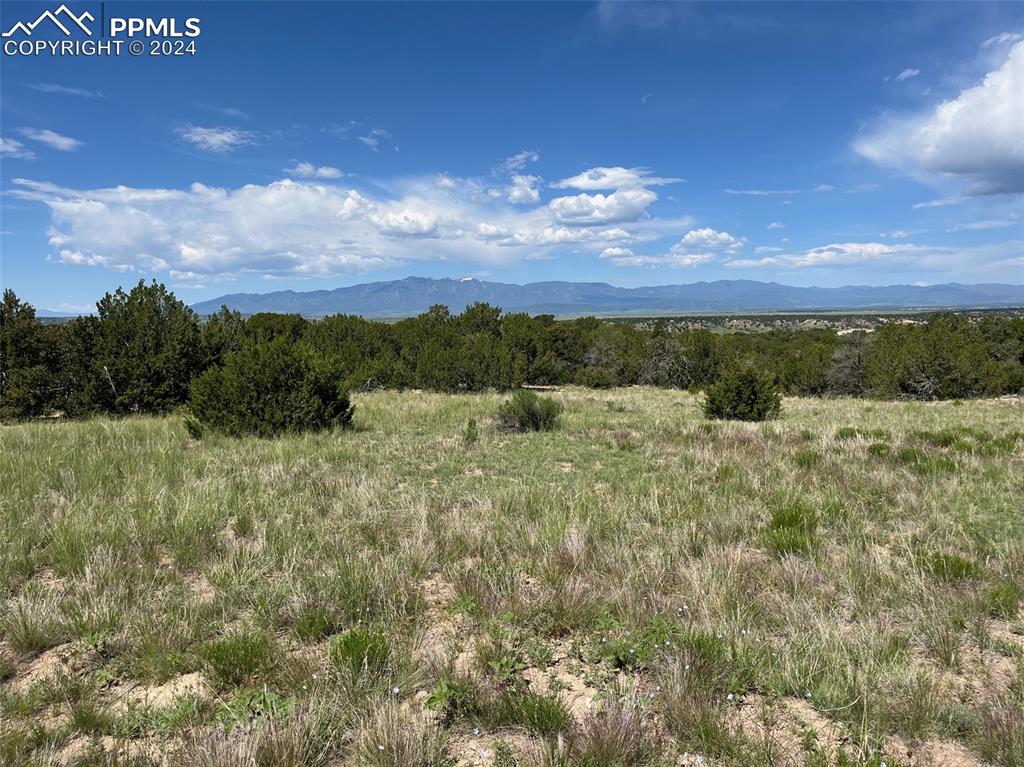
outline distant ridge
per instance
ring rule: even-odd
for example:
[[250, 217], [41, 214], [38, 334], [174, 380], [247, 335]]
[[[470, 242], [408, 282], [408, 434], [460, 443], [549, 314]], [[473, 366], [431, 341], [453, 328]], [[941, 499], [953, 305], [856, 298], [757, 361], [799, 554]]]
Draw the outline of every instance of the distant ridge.
[[436, 304], [446, 305], [454, 313], [478, 301], [501, 307], [504, 311], [537, 314], [614, 316], [677, 313], [718, 313], [768, 311], [856, 310], [873, 309], [1003, 308], [1024, 306], [1024, 285], [951, 283], [934, 285], [848, 286], [833, 288], [787, 286], [772, 282], [729, 280], [625, 289], [604, 283], [550, 281], [517, 285], [466, 278], [461, 280], [408, 277], [401, 280], [368, 283], [334, 289], [303, 292], [280, 291], [263, 294], [231, 294], [192, 305], [200, 315], [213, 314], [223, 305], [247, 315], [260, 312], [297, 313], [311, 318], [336, 314], [354, 314], [370, 317], [402, 317], [418, 315]]

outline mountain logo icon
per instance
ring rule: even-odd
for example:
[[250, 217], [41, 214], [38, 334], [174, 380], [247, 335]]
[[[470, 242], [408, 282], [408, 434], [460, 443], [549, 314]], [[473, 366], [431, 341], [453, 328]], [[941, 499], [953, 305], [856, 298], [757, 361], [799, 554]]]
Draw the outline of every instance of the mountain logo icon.
[[71, 36], [73, 27], [76, 26], [89, 36], [93, 35], [92, 31], [84, 22], [92, 22], [96, 19], [88, 11], [76, 16], [65, 4], [61, 4], [55, 11], [46, 10], [33, 21], [29, 23], [18, 21], [7, 31], [2, 33], [3, 38], [13, 37], [18, 30], [27, 36], [31, 36], [37, 27], [45, 20], [49, 20], [67, 36]]

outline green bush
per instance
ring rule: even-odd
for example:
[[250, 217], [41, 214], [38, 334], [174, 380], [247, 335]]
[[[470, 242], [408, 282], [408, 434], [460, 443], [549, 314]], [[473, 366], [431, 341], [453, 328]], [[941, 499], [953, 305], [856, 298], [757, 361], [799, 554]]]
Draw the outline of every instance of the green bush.
[[328, 369], [297, 350], [294, 343], [283, 337], [269, 341], [253, 343], [227, 356], [223, 366], [211, 368], [192, 383], [190, 409], [200, 425], [235, 436], [250, 434], [270, 438], [281, 433], [351, 427], [354, 409], [348, 396]]
[[560, 403], [548, 397], [541, 397], [529, 390], [519, 390], [508, 400], [499, 407], [496, 418], [499, 429], [510, 432], [553, 431], [559, 427], [559, 416], [563, 409]]
[[778, 417], [781, 412], [781, 394], [772, 375], [749, 368], [735, 368], [727, 371], [707, 390], [703, 407], [704, 414], [707, 418], [728, 420], [763, 421]]

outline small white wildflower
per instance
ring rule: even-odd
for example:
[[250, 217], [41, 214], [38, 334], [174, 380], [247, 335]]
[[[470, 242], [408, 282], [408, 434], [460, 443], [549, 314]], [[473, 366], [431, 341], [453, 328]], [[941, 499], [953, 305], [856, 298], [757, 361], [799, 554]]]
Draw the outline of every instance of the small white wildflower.
[[812, 696], [810, 692], [809, 691], [805, 693], [805, 698], [807, 699], [811, 699]]
[[734, 699], [734, 695], [731, 693], [727, 695], [727, 701], [731, 701]]
[[473, 734], [477, 737], [480, 733], [480, 729], [478, 728], [474, 728], [473, 730]]
[[384, 745], [378, 745], [378, 750], [382, 753], [385, 749]]

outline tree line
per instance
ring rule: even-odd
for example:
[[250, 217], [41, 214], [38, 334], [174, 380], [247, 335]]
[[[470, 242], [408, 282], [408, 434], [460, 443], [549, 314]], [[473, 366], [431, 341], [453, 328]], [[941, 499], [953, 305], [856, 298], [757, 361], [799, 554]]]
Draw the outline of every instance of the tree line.
[[168, 412], [188, 402], [194, 381], [208, 370], [225, 371], [238, 378], [258, 376], [261, 369], [294, 370], [314, 391], [328, 385], [342, 391], [419, 388], [447, 392], [517, 389], [523, 385], [575, 384], [598, 388], [638, 384], [703, 391], [729, 371], [749, 367], [771, 375], [783, 392], [790, 395], [930, 399], [985, 397], [1020, 392], [1024, 386], [1024, 319], [990, 315], [976, 321], [956, 313], [935, 313], [922, 323], [889, 323], [872, 333], [856, 332], [842, 336], [825, 329], [774, 330], [761, 333], [714, 333], [706, 329], [673, 332], [660, 323], [648, 329], [591, 317], [557, 321], [553, 316], [506, 312], [479, 302], [456, 315], [439, 305], [418, 316], [391, 323], [338, 314], [311, 322], [298, 315], [264, 313], [246, 317], [225, 308], [203, 320], [161, 284], [140, 282], [134, 288], [106, 294], [97, 304], [96, 314], [60, 323], [40, 323], [33, 307], [7, 289], [0, 307], [0, 418], [13, 419], [61, 413], [67, 416]]

